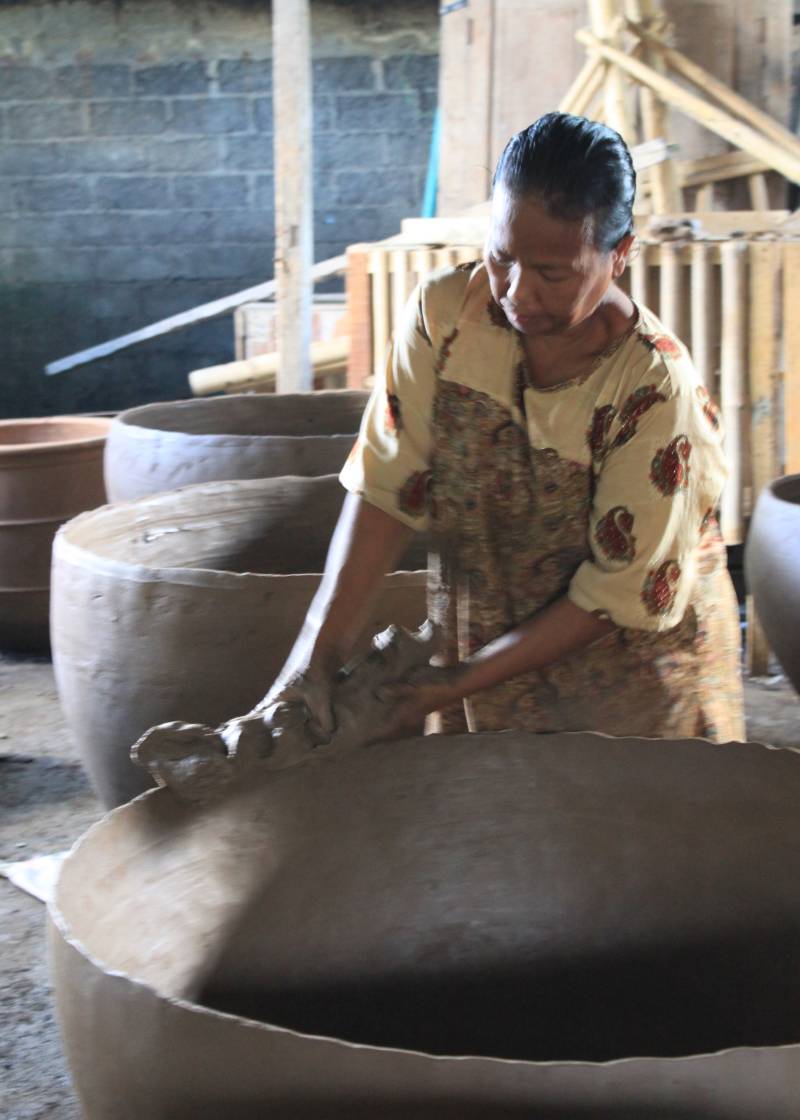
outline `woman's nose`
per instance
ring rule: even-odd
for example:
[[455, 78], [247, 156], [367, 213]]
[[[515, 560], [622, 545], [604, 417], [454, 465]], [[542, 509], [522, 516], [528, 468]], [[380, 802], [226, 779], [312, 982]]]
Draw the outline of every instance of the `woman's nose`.
[[531, 274], [519, 269], [515, 269], [509, 279], [507, 297], [515, 307], [528, 313], [537, 310], [540, 304], [535, 288], [535, 281]]

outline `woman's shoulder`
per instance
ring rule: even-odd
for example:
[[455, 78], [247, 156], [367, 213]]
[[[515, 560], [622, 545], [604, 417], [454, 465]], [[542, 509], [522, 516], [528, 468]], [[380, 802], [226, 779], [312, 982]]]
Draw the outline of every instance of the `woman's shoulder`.
[[668, 397], [695, 395], [700, 380], [688, 349], [681, 339], [664, 325], [649, 308], [637, 306], [638, 317], [625, 344], [615, 356], [617, 360], [610, 363], [611, 382], [618, 379], [629, 393], [643, 387], [656, 387], [660, 393]]
[[466, 318], [473, 318], [476, 312], [482, 315], [491, 296], [486, 269], [478, 253], [475, 260], [465, 261], [454, 266], [438, 270], [428, 275], [420, 284], [421, 299], [427, 320], [441, 329], [459, 324]]

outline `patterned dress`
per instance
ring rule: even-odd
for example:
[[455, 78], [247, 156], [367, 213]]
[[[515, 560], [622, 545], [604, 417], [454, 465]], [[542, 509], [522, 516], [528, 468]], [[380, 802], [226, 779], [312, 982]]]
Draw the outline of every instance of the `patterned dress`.
[[442, 731], [525, 729], [541, 732], [590, 729], [616, 735], [675, 736], [698, 735], [721, 741], [744, 738], [738, 612], [715, 511], [726, 475], [720, 421], [685, 348], [648, 309], [640, 308], [633, 328], [580, 376], [546, 390], [529, 385], [521, 340], [491, 296], [485, 268], [477, 263], [436, 275], [414, 292], [398, 329], [385, 376], [368, 405], [359, 437], [340, 477], [344, 486], [410, 527], [431, 532], [435, 546], [429, 585], [429, 614], [444, 632], [444, 664], [458, 662], [566, 594], [580, 608], [615, 622], [614, 631], [554, 664], [478, 693], [440, 716]]

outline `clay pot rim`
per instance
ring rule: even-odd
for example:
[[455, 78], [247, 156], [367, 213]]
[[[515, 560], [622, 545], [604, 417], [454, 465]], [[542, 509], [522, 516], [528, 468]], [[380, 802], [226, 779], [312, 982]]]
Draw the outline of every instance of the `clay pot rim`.
[[787, 506], [800, 506], [800, 474], [793, 474], [783, 476], [773, 481], [769, 486], [768, 491], [774, 499]]
[[[53, 563], [59, 562], [130, 582], [143, 583], [167, 582], [184, 585], [225, 588], [250, 583], [255, 587], [267, 580], [293, 581], [296, 586], [312, 583], [315, 587], [322, 575], [321, 571], [278, 573], [240, 572], [211, 568], [153, 565], [105, 556], [71, 539], [71, 535], [88, 521], [107, 515], [119, 514], [145, 503], [157, 503], [167, 501], [185, 493], [202, 490], [208, 494], [226, 494], [232, 491], [257, 492], [262, 486], [274, 484], [276, 479], [227, 480], [198, 483], [122, 502], [110, 503], [82, 513], [63, 524], [56, 533], [53, 542]], [[427, 568], [395, 570], [384, 577], [390, 586], [409, 586], [427, 582]], [[307, 483], [335, 477], [324, 475], [311, 480], [300, 476], [282, 476], [282, 481], [291, 480]]]
[[[800, 1050], [800, 1041], [766, 1046], [744, 1045], [674, 1056], [646, 1055], [632, 1055], [601, 1062], [566, 1058], [542, 1061], [506, 1058], [476, 1054], [434, 1054], [427, 1051], [354, 1042], [331, 1035], [315, 1034], [218, 1010], [188, 999], [168, 994], [149, 982], [106, 964], [90, 950], [78, 936], [73, 934], [60, 902], [63, 878], [59, 876], [55, 889], [47, 903], [47, 914], [58, 934], [68, 946], [101, 973], [150, 992], [156, 999], [193, 1014], [201, 1014], [232, 1022], [239, 1028], [322, 1042], [350, 1050], [363, 1050], [377, 1054], [404, 1054], [434, 1062], [472, 1062], [491, 1063], [506, 1066], [559, 1066], [580, 1067], [597, 1070], [636, 1063], [685, 1063], [745, 1051], [766, 1052], [792, 1050]], [[108, 811], [74, 842], [67, 854], [65, 864], [78, 856], [84, 847], [94, 842], [96, 832], [100, 831], [112, 817], [128, 812], [136, 812], [136, 806], [148, 798], [174, 796], [168, 788], [153, 788], [145, 791], [126, 803]], [[756, 741], [720, 744], [703, 737], [686, 737], [676, 741], [704, 743], [718, 749], [727, 746], [759, 747], [768, 751], [793, 752], [792, 748], [777, 747]], [[559, 732], [558, 735], [589, 736], [601, 739], [647, 741], [660, 742], [655, 736], [631, 736], [619, 737], [600, 732]], [[426, 741], [447, 736], [426, 736]], [[494, 736], [498, 732], [486, 732]]]
[[[268, 402], [274, 399], [275, 394], [249, 394], [242, 393], [206, 398], [191, 398], [184, 400], [151, 403], [134, 407], [119, 413], [112, 423], [114, 428], [124, 427], [128, 436], [152, 440], [155, 432], [163, 439], [231, 440], [234, 446], [245, 441], [286, 441], [289, 446], [301, 439], [326, 441], [356, 436], [359, 424], [355, 422], [352, 431], [323, 434], [311, 432], [305, 435], [301, 433], [278, 433], [194, 432], [181, 429], [161, 427], [161, 423], [147, 424], [149, 417], [158, 414], [166, 408], [173, 410], [176, 422], [182, 413], [193, 413], [233, 412], [245, 399], [251, 406], [255, 400]], [[287, 402], [312, 397], [324, 402], [333, 396], [341, 402], [345, 393], [352, 398], [363, 398], [364, 407], [369, 396], [365, 390], [316, 390], [310, 393], [297, 393], [281, 394], [280, 399]]]
[[0, 433], [15, 428], [23, 429], [37, 427], [72, 426], [91, 429], [96, 429], [96, 434], [71, 438], [7, 444], [0, 441], [0, 463], [4, 466], [12, 465], [6, 461], [16, 458], [26, 458], [46, 452], [57, 454], [62, 451], [73, 452], [80, 449], [93, 450], [104, 445], [112, 422], [111, 418], [65, 415], [45, 417], [0, 420]]

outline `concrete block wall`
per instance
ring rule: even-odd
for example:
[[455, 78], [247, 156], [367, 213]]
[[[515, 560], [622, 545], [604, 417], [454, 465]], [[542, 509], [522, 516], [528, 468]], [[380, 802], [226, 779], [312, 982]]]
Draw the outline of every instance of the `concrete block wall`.
[[[0, 322], [0, 417], [123, 408], [150, 400], [187, 396], [187, 370], [232, 358], [232, 320], [228, 318], [166, 336], [79, 370], [48, 379], [41, 371], [45, 362], [273, 276], [274, 225], [272, 81], [268, 19], [260, 2], [182, 4], [179, 0], [24, 1], [0, 10]], [[398, 231], [401, 218], [419, 213], [437, 93], [437, 6], [425, 0], [402, 0], [389, 12], [371, 3], [313, 3], [314, 45], [315, 259], [339, 254], [349, 243], [386, 237]]]

